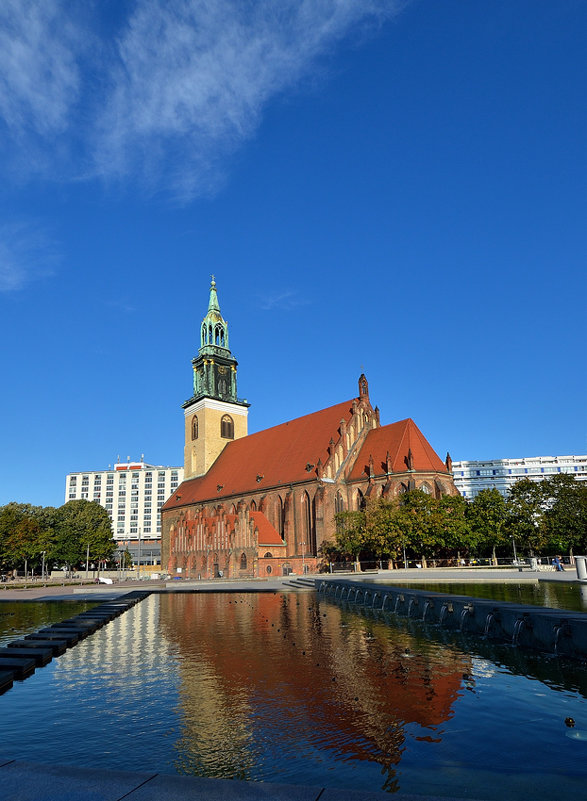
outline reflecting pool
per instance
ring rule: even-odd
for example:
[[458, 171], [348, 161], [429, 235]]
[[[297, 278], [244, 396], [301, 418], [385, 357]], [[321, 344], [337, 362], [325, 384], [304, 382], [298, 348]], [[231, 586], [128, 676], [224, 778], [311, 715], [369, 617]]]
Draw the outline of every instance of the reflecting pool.
[[[497, 601], [504, 601], [578, 611], [587, 611], [587, 585], [558, 582], [478, 582], [466, 581], [468, 582], [402, 582], [401, 586], [406, 588], [491, 599]], [[386, 586], [399, 586], [390, 581], [376, 583]]]
[[[587, 778], [587, 691], [584, 665], [533, 655], [412, 621], [340, 606], [311, 594], [181, 594], [149, 597], [0, 697], [3, 730], [12, 732], [10, 740], [0, 746], [0, 756], [45, 762], [258, 780], [487, 799], [549, 799], [566, 792], [581, 798]], [[564, 724], [572, 716], [575, 728]]]
[[0, 648], [12, 640], [18, 639], [27, 634], [80, 613], [96, 605], [97, 602], [71, 601], [28, 602], [6, 602], [0, 600]]

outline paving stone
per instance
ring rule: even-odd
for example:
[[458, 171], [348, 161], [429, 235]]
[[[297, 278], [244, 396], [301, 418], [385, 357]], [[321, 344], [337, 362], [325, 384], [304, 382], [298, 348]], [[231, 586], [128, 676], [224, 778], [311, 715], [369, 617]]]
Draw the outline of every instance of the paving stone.
[[[52, 659], [53, 654], [51, 649], [41, 647], [32, 649], [26, 648], [6, 648], [0, 648], [0, 657], [14, 657], [34, 659], [36, 666], [43, 666], [49, 663]], [[0, 668], [3, 666], [0, 662]]]
[[0, 767], [0, 795], [3, 801], [118, 801], [153, 776], [153, 773], [136, 773], [121, 771], [103, 771], [97, 768], [66, 767], [55, 765], [42, 765], [21, 761], [14, 761]]
[[129, 795], [128, 801], [317, 801], [321, 791], [320, 787], [301, 786], [258, 782], [248, 782], [236, 780], [212, 779], [197, 777], [159, 774]]
[[65, 641], [52, 639], [34, 640], [35, 639], [27, 640], [24, 639], [13, 641], [7, 644], [7, 648], [29, 648], [31, 649], [46, 648], [51, 650], [54, 656], [63, 654], [67, 649], [68, 643]]
[[0, 657], [0, 670], [8, 671], [14, 673], [14, 678], [21, 679], [25, 678], [35, 672], [35, 660], [30, 658], [14, 657]]
[[4, 692], [11, 688], [13, 684], [14, 675], [12, 671], [4, 670], [0, 670], [0, 693]]

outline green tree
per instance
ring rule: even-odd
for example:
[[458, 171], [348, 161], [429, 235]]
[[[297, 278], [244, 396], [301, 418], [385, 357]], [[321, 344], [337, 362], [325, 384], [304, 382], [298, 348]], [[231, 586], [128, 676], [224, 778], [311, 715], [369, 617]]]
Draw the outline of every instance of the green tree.
[[112, 537], [112, 530], [110, 520], [105, 509], [97, 503], [79, 499], [68, 502], [56, 510], [55, 539], [53, 554], [54, 558], [69, 566], [85, 563], [89, 544], [89, 558], [93, 561], [109, 560], [116, 549], [116, 544]]
[[360, 551], [364, 549], [366, 544], [365, 517], [365, 511], [360, 511], [343, 511], [339, 512], [335, 515], [336, 527], [336, 543], [341, 553], [352, 557], [357, 563]]
[[531, 555], [542, 550], [546, 543], [545, 531], [542, 518], [544, 513], [545, 499], [542, 482], [536, 482], [524, 478], [515, 482], [509, 492], [506, 502], [507, 516], [505, 529], [508, 535], [515, 540], [516, 544]]
[[433, 557], [439, 545], [438, 527], [433, 518], [435, 499], [430, 495], [418, 489], [404, 493], [401, 497], [400, 502], [399, 523], [406, 542], [416, 554], [420, 556], [424, 565], [427, 557]]
[[396, 559], [402, 548], [402, 533], [400, 506], [397, 499], [387, 500], [379, 496], [368, 500], [365, 512], [365, 547], [380, 559], [387, 558]]
[[21, 504], [12, 502], [0, 508], [0, 562], [3, 568], [11, 570], [40, 564], [42, 557], [42, 552], [50, 538], [49, 518], [43, 515], [43, 507], [35, 507], [28, 504]]
[[473, 538], [467, 515], [468, 503], [464, 497], [460, 495], [453, 496], [445, 495], [435, 502], [432, 515], [432, 525], [435, 530], [434, 537], [438, 545], [442, 544], [445, 549], [454, 552], [459, 556], [463, 553], [468, 553], [475, 548], [476, 542]]
[[491, 549], [493, 563], [497, 564], [496, 548], [507, 544], [508, 538], [505, 529], [508, 513], [505, 499], [496, 488], [481, 490], [468, 505], [467, 514], [473, 542], [483, 551]]
[[587, 548], [587, 485], [579, 481], [572, 475], [561, 473], [544, 480], [541, 485], [544, 508], [542, 515], [542, 526], [549, 550], [555, 553], [561, 553], [568, 550], [571, 554], [575, 548], [585, 552]]

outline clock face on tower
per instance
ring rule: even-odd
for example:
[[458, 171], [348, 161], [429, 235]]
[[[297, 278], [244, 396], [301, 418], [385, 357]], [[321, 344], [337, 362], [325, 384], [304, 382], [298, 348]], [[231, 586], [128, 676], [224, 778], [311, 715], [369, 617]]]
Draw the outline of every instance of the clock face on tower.
[[227, 399], [230, 393], [230, 387], [231, 385], [229, 368], [224, 365], [215, 365], [215, 379], [216, 395], [223, 399]]

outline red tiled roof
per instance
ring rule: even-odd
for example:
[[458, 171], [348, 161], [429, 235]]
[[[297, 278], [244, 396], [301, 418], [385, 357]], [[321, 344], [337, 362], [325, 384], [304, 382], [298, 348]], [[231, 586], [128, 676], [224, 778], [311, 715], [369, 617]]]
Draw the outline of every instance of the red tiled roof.
[[283, 546], [284, 543], [280, 535], [267, 519], [263, 513], [258, 511], [250, 511], [249, 513], [250, 517], [254, 520], [255, 526], [258, 530], [258, 546], [265, 546], [272, 545], [275, 546]]
[[[320, 458], [324, 465], [328, 457], [327, 449], [331, 438], [338, 441], [340, 420], [351, 418], [352, 400], [350, 400], [233, 441], [226, 446], [205, 475], [184, 481], [162, 508], [166, 510], [190, 504], [216, 500], [229, 496], [258, 491], [267, 488], [308, 480], [315, 477], [314, 469]], [[310, 470], [305, 469], [307, 465], [313, 465]]]
[[369, 459], [372, 454], [375, 477], [387, 473], [386, 456], [389, 451], [392, 472], [405, 472], [408, 468], [408, 451], [412, 451], [413, 467], [414, 471], [429, 471], [448, 472], [446, 466], [433, 449], [412, 419], [408, 418], [404, 420], [371, 430], [368, 434], [354, 465], [350, 475], [350, 480], [364, 479], [369, 463]]

